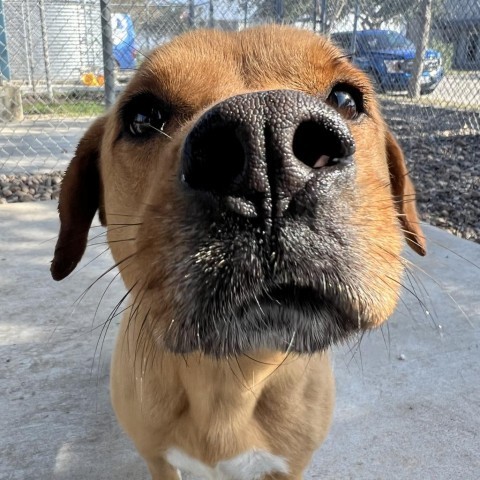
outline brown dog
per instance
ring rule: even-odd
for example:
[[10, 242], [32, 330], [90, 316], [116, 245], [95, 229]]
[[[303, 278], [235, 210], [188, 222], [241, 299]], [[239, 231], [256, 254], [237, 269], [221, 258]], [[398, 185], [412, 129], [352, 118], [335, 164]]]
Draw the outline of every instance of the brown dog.
[[74, 269], [85, 249], [88, 230], [96, 211], [107, 228], [110, 246], [132, 300], [120, 329], [111, 372], [112, 401], [119, 420], [137, 446], [155, 480], [178, 479], [177, 468], [207, 479], [239, 480], [300, 479], [312, 455], [326, 435], [332, 415], [334, 388], [327, 348], [355, 331], [378, 326], [392, 313], [397, 302], [402, 278], [402, 231], [413, 250], [425, 254], [414, 203], [414, 192], [398, 145], [382, 120], [370, 81], [326, 40], [309, 32], [271, 26], [237, 32], [199, 31], [185, 35], [158, 49], [146, 59], [113, 108], [93, 124], [83, 138], [65, 176], [60, 199], [61, 230], [52, 266], [53, 278], [62, 279]]

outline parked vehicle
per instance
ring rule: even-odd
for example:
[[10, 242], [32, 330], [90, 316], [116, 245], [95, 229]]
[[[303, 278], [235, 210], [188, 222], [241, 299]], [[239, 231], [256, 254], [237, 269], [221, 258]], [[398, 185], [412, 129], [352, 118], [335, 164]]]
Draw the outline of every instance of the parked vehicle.
[[[355, 64], [371, 75], [376, 84], [379, 91], [398, 91], [407, 90], [412, 74], [416, 50], [414, 44], [402, 34], [389, 30], [366, 30], [356, 32], [356, 47], [352, 58]], [[421, 93], [425, 94], [433, 92], [444, 76], [441, 53], [432, 49], [427, 49], [425, 53], [421, 80]], [[340, 32], [331, 34], [331, 40], [347, 52], [353, 52], [353, 32]]]
[[130, 15], [125, 13], [114, 13], [111, 18], [112, 24], [113, 55], [115, 60], [116, 66], [119, 70], [135, 69], [136, 63], [135, 32], [133, 22]]

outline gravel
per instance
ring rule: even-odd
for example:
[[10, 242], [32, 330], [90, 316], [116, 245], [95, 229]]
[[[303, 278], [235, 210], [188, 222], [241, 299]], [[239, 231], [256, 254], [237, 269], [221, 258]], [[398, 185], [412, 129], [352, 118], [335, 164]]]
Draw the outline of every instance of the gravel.
[[6, 175], [4, 174], [0, 175], [0, 204], [8, 203], [50, 200], [58, 200], [63, 174], [63, 172], [55, 172], [38, 174]]
[[[480, 113], [437, 108], [395, 101], [383, 100], [383, 111], [388, 124], [399, 140], [403, 148], [412, 179], [416, 185], [418, 209], [422, 220], [446, 230], [460, 237], [480, 243]], [[0, 175], [0, 203], [52, 200], [58, 199], [63, 172], [56, 171], [51, 173], [15, 175]]]
[[418, 209], [422, 220], [452, 233], [457, 236], [480, 243], [480, 112], [457, 111], [411, 104], [400, 104], [396, 102], [383, 101], [383, 112], [388, 124], [399, 140], [404, 152], [409, 170], [416, 187]]

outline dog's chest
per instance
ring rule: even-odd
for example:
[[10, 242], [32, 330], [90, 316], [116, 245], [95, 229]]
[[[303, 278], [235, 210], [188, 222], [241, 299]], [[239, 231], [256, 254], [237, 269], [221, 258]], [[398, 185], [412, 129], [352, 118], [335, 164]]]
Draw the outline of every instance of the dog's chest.
[[175, 468], [179, 469], [182, 473], [189, 473], [203, 480], [262, 480], [266, 474], [278, 473], [289, 474], [288, 464], [285, 459], [267, 452], [254, 450], [248, 451], [230, 459], [219, 462], [213, 467], [211, 467], [175, 448], [172, 448], [167, 451], [166, 456], [167, 461]]

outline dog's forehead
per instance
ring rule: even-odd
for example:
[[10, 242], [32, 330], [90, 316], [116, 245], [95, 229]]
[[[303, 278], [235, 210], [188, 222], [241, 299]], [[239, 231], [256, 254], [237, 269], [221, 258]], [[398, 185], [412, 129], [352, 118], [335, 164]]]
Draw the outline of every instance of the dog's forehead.
[[326, 39], [310, 32], [287, 27], [267, 26], [236, 32], [226, 32], [207, 30], [196, 31], [179, 37], [173, 41], [157, 48], [142, 65], [140, 73], [130, 86], [133, 92], [139, 88], [161, 93], [176, 94], [180, 99], [198, 97], [200, 103], [208, 103], [213, 100], [245, 91], [282, 88], [303, 90], [308, 93], [319, 93], [330, 88], [335, 83], [346, 81], [369, 86], [365, 76], [349, 63], [341, 52]]
[[280, 83], [281, 85], [291, 83], [291, 87], [318, 89], [330, 83], [334, 77], [348, 75], [351, 67], [343, 58], [342, 53], [325, 38], [308, 31], [295, 29], [289, 27], [272, 26], [243, 31], [238, 33], [238, 42], [240, 49], [242, 72], [246, 80], [254, 85], [267, 81]]

